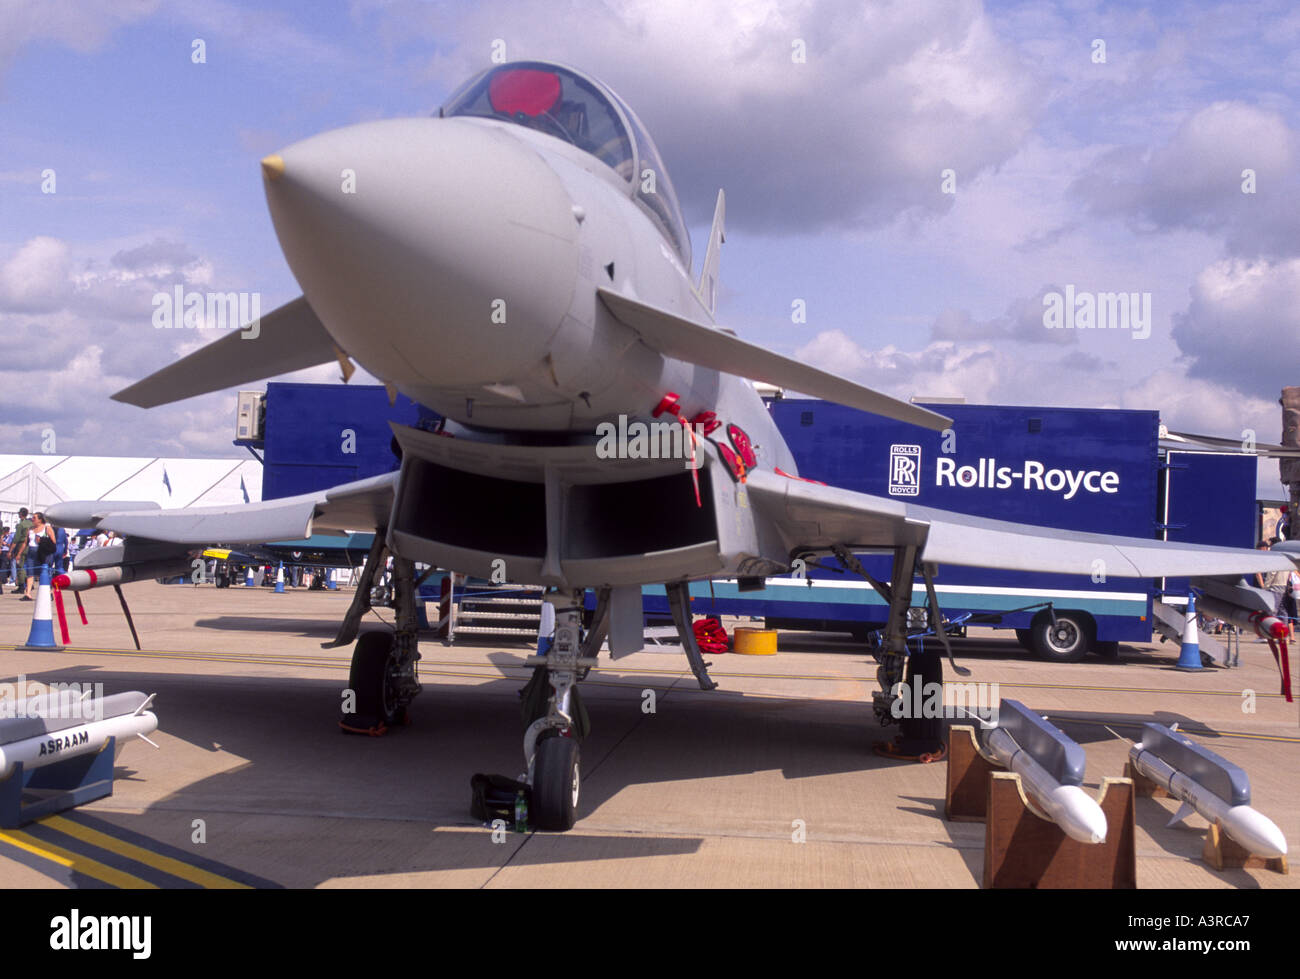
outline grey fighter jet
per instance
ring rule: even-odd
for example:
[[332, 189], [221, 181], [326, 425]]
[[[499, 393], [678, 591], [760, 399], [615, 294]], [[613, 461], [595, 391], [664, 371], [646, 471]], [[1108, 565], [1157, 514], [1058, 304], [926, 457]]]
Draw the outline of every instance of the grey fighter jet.
[[[112, 557], [151, 575], [168, 559], [187, 569], [191, 549], [375, 529], [370, 572], [394, 558], [396, 631], [364, 635], [355, 645], [350, 683], [358, 696], [358, 724], [378, 730], [402, 717], [420, 688], [416, 673], [415, 562], [487, 577], [503, 565], [509, 581], [548, 586], [556, 633], [534, 676], [535, 716], [524, 740], [536, 824], [561, 831], [574, 823], [579, 791], [578, 685], [607, 637], [614, 657], [642, 647], [641, 585], [663, 582], [687, 656], [702, 688], [713, 687], [692, 632], [687, 581], [728, 576], [750, 585], [826, 554], [866, 577], [889, 605], [875, 708], [884, 721], [908, 680], [942, 673], [937, 652], [908, 653], [909, 609], [918, 577], [933, 621], [942, 622], [932, 583], [935, 567], [948, 563], [1047, 572], [1142, 577], [1222, 577], [1295, 567], [1288, 555], [1067, 532], [973, 518], [804, 480], [752, 382], [762, 381], [941, 431], [951, 420], [744, 341], [714, 319], [725, 207], [720, 192], [699, 280], [693, 282], [691, 244], [669, 173], [639, 117], [605, 84], [571, 67], [536, 61], [494, 65], [457, 90], [435, 117], [366, 122], [313, 136], [261, 161], [274, 229], [304, 295], [262, 318], [258, 329], [227, 336], [120, 392], [115, 399], [148, 408], [322, 363], [356, 364], [446, 419], [438, 432], [394, 425], [400, 471], [317, 493], [238, 507], [161, 510], [150, 504], [64, 503], [48, 510], [55, 523], [117, 531], [130, 542]], [[940, 749], [938, 720], [904, 720], [896, 752], [909, 757]], [[353, 642], [371, 591], [363, 580], [334, 645]], [[892, 577], [877, 581], [854, 557], [867, 551], [892, 554]], [[597, 594], [596, 611], [585, 631], [580, 614], [588, 588]]]

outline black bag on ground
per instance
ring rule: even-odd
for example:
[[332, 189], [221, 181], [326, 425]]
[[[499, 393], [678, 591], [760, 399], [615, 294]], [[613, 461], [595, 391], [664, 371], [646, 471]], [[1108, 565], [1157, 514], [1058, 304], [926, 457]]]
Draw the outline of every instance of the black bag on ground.
[[477, 820], [486, 824], [500, 818], [513, 827], [515, 817], [514, 807], [518, 792], [522, 790], [527, 801], [530, 791], [526, 782], [501, 775], [477, 773], [471, 777], [472, 797], [471, 814]]

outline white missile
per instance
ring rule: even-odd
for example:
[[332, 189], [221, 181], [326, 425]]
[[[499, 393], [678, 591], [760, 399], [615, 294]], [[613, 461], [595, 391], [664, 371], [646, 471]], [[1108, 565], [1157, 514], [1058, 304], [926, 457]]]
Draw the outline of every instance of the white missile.
[[[1173, 731], [1148, 723], [1144, 728], [1143, 742], [1134, 744], [1130, 751], [1130, 761], [1135, 770], [1167, 790], [1183, 803], [1167, 825], [1176, 824], [1194, 811], [1212, 823], [1217, 822], [1227, 835], [1251, 853], [1266, 858], [1283, 857], [1287, 852], [1287, 840], [1275, 823], [1249, 805], [1249, 783], [1244, 783], [1245, 773], [1216, 755]], [[1236, 798], [1230, 801], [1189, 775], [1180, 771], [1155, 752], [1162, 751], [1168, 755], [1170, 744], [1180, 745], [1227, 775], [1231, 769], [1241, 775], [1235, 789]]]
[[57, 709], [55, 699], [30, 698], [23, 703], [24, 713], [0, 721], [0, 779], [7, 778], [20, 761], [26, 770], [44, 767], [75, 756], [99, 752], [111, 737], [116, 737], [119, 751], [131, 737], [138, 736], [147, 741], [146, 735], [158, 728], [157, 717], [148, 709], [154, 696], [133, 692], [77, 702], [70, 711]]
[[1054, 822], [1071, 838], [1083, 843], [1094, 844], [1104, 843], [1107, 835], [1107, 823], [1105, 815], [1096, 801], [1077, 785], [1062, 784], [1022, 748], [1008, 732], [999, 727], [988, 732], [986, 739], [987, 746], [999, 764], [1019, 775], [1029, 798], [1042, 812], [1045, 817]]
[[129, 564], [115, 564], [97, 568], [73, 569], [54, 577], [52, 583], [62, 591], [78, 591], [185, 573], [191, 569], [188, 559], [183, 560], [151, 561]]

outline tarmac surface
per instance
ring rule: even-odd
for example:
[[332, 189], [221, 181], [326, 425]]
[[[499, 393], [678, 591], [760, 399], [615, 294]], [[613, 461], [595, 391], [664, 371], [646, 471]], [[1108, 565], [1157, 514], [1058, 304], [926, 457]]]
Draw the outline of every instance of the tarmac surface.
[[[492, 833], [469, 816], [471, 774], [522, 772], [522, 727], [517, 692], [527, 678], [525, 646], [444, 645], [434, 638], [421, 641], [423, 692], [412, 707], [412, 723], [381, 738], [343, 736], [336, 725], [351, 649], [324, 650], [350, 600], [347, 592], [168, 586], [150, 582], [125, 588], [144, 650], [136, 653], [116, 598], [108, 589], [83, 593], [89, 625], [70, 614], [71, 645], [63, 651], [23, 651], [33, 607], [7, 591], [0, 599], [0, 681], [102, 683], [106, 694], [134, 689], [157, 694], [158, 751], [137, 740], [118, 757], [114, 795], [17, 830], [0, 830], [0, 885], [7, 887], [980, 887], [985, 827], [942, 819], [946, 763], [910, 764], [878, 758], [870, 746], [897, 733], [877, 726], [869, 705], [877, 664], [847, 637], [782, 633], [777, 657], [711, 656], [719, 691], [700, 692], [681, 653], [649, 650], [596, 668], [582, 687], [593, 730], [582, 746], [583, 787], [578, 825], [568, 833]], [[1006, 632], [974, 630], [954, 651], [971, 676], [1047, 715], [1087, 749], [1087, 789], [1122, 773], [1128, 750], [1106, 727], [1132, 737], [1143, 720], [1173, 723], [1248, 771], [1256, 807], [1280, 826], [1293, 849], [1300, 840], [1300, 708], [1281, 700], [1277, 668], [1263, 642], [1243, 641], [1239, 669], [1176, 672], [1177, 645], [1122, 645], [1118, 660], [1049, 665], [1025, 653]], [[1300, 880], [1265, 870], [1214, 871], [1199, 859], [1206, 823], [1198, 816], [1166, 828], [1173, 800], [1136, 800], [1138, 887], [1295, 888]], [[380, 608], [362, 628], [380, 628], [392, 615]]]

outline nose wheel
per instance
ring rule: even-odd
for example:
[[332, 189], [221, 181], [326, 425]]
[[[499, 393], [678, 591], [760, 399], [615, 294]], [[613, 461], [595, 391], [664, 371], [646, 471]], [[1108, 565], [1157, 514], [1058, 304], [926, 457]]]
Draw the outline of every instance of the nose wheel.
[[538, 828], [551, 831], [566, 831], [574, 826], [580, 791], [580, 776], [579, 769], [580, 751], [578, 742], [572, 737], [554, 735], [543, 739], [537, 745], [533, 774], [531, 816]]
[[[594, 649], [583, 649], [581, 624], [583, 592], [548, 592], [545, 599], [555, 610], [555, 632], [546, 655], [530, 658], [528, 665], [541, 668], [535, 679], [550, 684], [550, 693], [544, 711], [529, 726], [524, 735], [524, 755], [529, 767], [528, 776], [531, 789], [530, 819], [541, 830], [566, 831], [575, 824], [580, 788], [578, 736], [586, 731], [576, 687], [582, 673], [595, 664]], [[589, 636], [593, 645], [599, 641], [596, 636]]]

